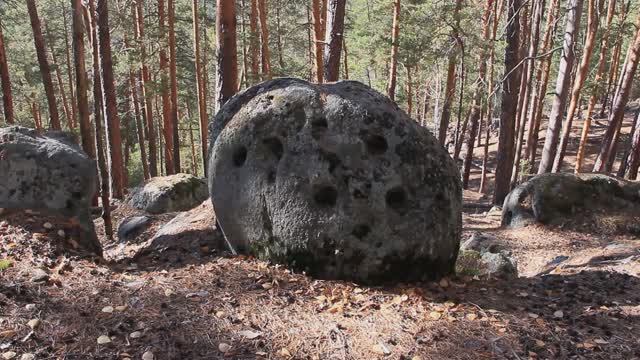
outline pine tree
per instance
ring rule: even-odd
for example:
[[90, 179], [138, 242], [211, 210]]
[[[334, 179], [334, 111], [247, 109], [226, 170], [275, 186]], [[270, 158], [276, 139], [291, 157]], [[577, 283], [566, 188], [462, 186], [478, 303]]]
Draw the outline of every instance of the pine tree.
[[2, 28], [2, 23], [0, 20], [0, 80], [2, 87], [3, 104], [4, 112], [4, 117], [7, 124], [15, 124], [14, 114], [13, 99], [10, 76], [7, 58], [6, 56], [5, 43]]

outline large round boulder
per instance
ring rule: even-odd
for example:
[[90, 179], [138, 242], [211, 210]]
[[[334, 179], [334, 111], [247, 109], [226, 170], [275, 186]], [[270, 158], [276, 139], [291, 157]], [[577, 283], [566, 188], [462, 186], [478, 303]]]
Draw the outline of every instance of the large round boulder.
[[431, 134], [412, 120], [389, 99], [361, 83], [350, 81], [319, 85], [288, 78], [269, 81], [253, 87], [235, 96], [221, 108], [210, 126], [209, 185], [215, 212], [228, 242], [239, 252], [247, 252], [264, 259], [286, 264], [320, 278], [337, 278], [368, 282], [435, 279], [453, 272], [458, 251], [461, 228], [461, 189], [458, 170], [449, 155]]
[[69, 218], [73, 224], [77, 225], [80, 231], [78, 242], [84, 249], [102, 255], [102, 249], [96, 235], [89, 208], [97, 185], [97, 172], [95, 162], [86, 155], [67, 133], [53, 132], [42, 135], [31, 129], [15, 126], [0, 129], [0, 208], [36, 210]]
[[504, 200], [502, 222], [503, 226], [518, 227], [534, 223], [566, 226], [576, 230], [593, 231], [604, 233], [640, 233], [640, 184], [604, 174], [584, 174], [551, 173], [536, 176], [512, 190]]

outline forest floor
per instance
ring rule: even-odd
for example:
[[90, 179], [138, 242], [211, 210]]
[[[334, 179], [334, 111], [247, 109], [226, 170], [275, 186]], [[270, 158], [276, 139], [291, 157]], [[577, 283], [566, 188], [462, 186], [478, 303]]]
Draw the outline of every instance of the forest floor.
[[[65, 222], [33, 213], [14, 213], [0, 217], [0, 258], [9, 259], [12, 266], [0, 271], [0, 355], [26, 359], [356, 359], [551, 359], [560, 358], [631, 359], [640, 357], [640, 240], [627, 235], [614, 236], [539, 226], [511, 229], [500, 228], [500, 212], [489, 210], [488, 201], [474, 191], [465, 191], [464, 241], [477, 231], [496, 238], [517, 259], [520, 278], [509, 280], [459, 275], [436, 283], [404, 284], [381, 287], [368, 287], [342, 281], [321, 281], [291, 272], [285, 268], [246, 257], [233, 257], [204, 248], [200, 254], [168, 252], [157, 256], [113, 261], [116, 246], [103, 238], [108, 260], [82, 258], [60, 248]], [[114, 213], [116, 222], [136, 212], [122, 203]]]

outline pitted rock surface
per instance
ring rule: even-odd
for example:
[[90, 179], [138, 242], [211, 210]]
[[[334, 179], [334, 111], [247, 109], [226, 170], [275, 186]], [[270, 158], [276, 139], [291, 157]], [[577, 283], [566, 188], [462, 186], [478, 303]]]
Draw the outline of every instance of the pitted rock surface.
[[96, 189], [97, 177], [96, 164], [71, 139], [67, 133], [51, 132], [41, 136], [34, 130], [22, 127], [13, 126], [0, 129], [0, 208], [17, 209], [29, 209], [58, 214], [69, 218], [82, 229], [82, 238], [77, 241], [87, 250], [100, 254], [102, 250], [97, 238], [89, 212], [91, 201]]
[[205, 180], [189, 174], [181, 174], [183, 173], [161, 177], [155, 177], [150, 179], [141, 187], [135, 190], [129, 202], [132, 207], [154, 214], [158, 214], [172, 212], [187, 211], [200, 204], [208, 198], [208, 192]]
[[210, 125], [209, 185], [215, 212], [225, 235], [236, 251], [252, 253], [258, 257], [289, 265], [321, 278], [339, 278], [371, 283], [388, 281], [433, 279], [453, 272], [458, 251], [461, 228], [461, 189], [458, 170], [449, 155], [431, 134], [412, 120], [389, 99], [361, 83], [350, 81], [318, 85], [295, 79], [276, 79], [253, 87], [237, 95], [224, 105]]

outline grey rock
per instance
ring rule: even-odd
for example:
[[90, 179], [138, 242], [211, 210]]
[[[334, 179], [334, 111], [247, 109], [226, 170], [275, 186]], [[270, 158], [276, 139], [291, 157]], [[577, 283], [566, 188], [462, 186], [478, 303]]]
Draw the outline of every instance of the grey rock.
[[102, 248], [97, 238], [89, 210], [96, 189], [97, 177], [96, 164], [79, 147], [71, 141], [70, 135], [54, 131], [41, 136], [34, 130], [15, 126], [0, 129], [0, 192], [0, 208], [13, 209], [31, 209], [71, 218], [72, 222], [79, 224], [83, 234], [78, 240], [83, 249], [102, 255]]
[[[502, 212], [502, 222], [503, 226], [519, 227], [534, 223], [561, 225], [576, 219], [580, 219], [581, 223], [578, 228], [587, 226], [609, 215], [614, 215], [622, 213], [640, 216], [640, 183], [632, 182], [604, 174], [578, 174], [555, 173], [536, 176], [512, 190], [505, 199]], [[620, 224], [630, 232], [638, 231], [634, 222], [625, 224]]]
[[187, 211], [198, 205], [208, 198], [208, 192], [205, 180], [189, 174], [176, 174], [167, 176], [151, 178], [141, 187], [135, 190], [129, 202], [134, 208], [154, 214], [158, 214], [170, 212]]
[[135, 216], [124, 219], [120, 224], [118, 228], [117, 235], [120, 242], [123, 242], [129, 240], [144, 230], [151, 221], [151, 218], [148, 216]]
[[495, 253], [489, 252], [485, 252], [480, 255], [487, 275], [491, 275], [504, 278], [513, 278], [518, 277], [517, 263], [515, 259], [504, 252]]
[[50, 276], [45, 270], [39, 268], [35, 268], [31, 270], [31, 276], [30, 280], [35, 283], [40, 282], [45, 282], [49, 280]]
[[471, 250], [476, 251], [481, 253], [486, 252], [490, 252], [497, 253], [505, 248], [499, 243], [497, 238], [489, 234], [478, 232], [474, 232], [467, 241], [462, 244], [460, 248], [462, 250]]
[[341, 278], [370, 283], [374, 282], [434, 279], [453, 272], [460, 241], [462, 200], [458, 170], [450, 156], [431, 134], [412, 120], [389, 99], [361, 83], [350, 81], [318, 85], [295, 79], [285, 78], [265, 82], [238, 94], [223, 106], [210, 125], [209, 178], [210, 192], [219, 222], [229, 242], [236, 250], [290, 266], [321, 278]]

